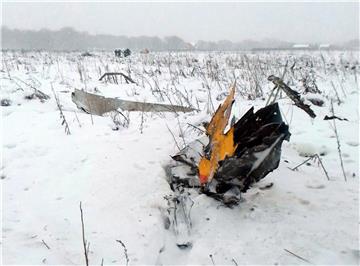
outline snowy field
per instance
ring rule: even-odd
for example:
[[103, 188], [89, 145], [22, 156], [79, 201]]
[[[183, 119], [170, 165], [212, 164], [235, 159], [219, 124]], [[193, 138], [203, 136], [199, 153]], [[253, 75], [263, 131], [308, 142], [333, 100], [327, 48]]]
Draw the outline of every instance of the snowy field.
[[[305, 264], [359, 264], [359, 88], [360, 76], [359, 53], [349, 51], [242, 53], [168, 53], [133, 54], [128, 58], [115, 58], [112, 53], [96, 53], [92, 56], [83, 56], [79, 53], [15, 52], [2, 52], [1, 76], [2, 150], [1, 181], [2, 187], [2, 264], [63, 265], [85, 264], [79, 205], [81, 201], [84, 213], [85, 237], [89, 244], [89, 263], [98, 265], [103, 264], [113, 265], [126, 264], [126, 254], [130, 265], [209, 264], [221, 265], [262, 264], [274, 265]], [[243, 195], [244, 201], [232, 208], [225, 207], [219, 202], [203, 194], [192, 193], [193, 207], [191, 211], [192, 224], [191, 237], [193, 244], [191, 249], [180, 250], [175, 244], [174, 232], [164, 226], [163, 210], [168, 206], [164, 196], [172, 194], [164, 169], [176, 152], [190, 142], [200, 137], [202, 133], [192, 126], [201, 127], [203, 122], [209, 121], [214, 111], [228, 93], [231, 85], [236, 79], [236, 93], [233, 114], [239, 119], [252, 105], [257, 109], [264, 107], [274, 85], [266, 78], [271, 75], [282, 77], [285, 69], [284, 81], [301, 95], [318, 116], [313, 120], [283, 93], [277, 95], [283, 118], [289, 126], [290, 140], [283, 143], [280, 166]], [[74, 88], [104, 96], [146, 102], [192, 106], [201, 111], [186, 113], [160, 113], [122, 112], [129, 122], [127, 127], [125, 117], [108, 114], [102, 116], [90, 115], [78, 109], [70, 98]], [[119, 78], [118, 83], [98, 81], [105, 72], [121, 72], [131, 77], [137, 84], [127, 84]], [[295, 171], [290, 170], [314, 154], [318, 154], [329, 176], [329, 181], [317, 159], [310, 160]], [[66, 134], [55, 98], [56, 94], [71, 134]], [[327, 115], [332, 116], [331, 101], [336, 116], [349, 120], [322, 120]], [[310, 103], [311, 98], [324, 101], [321, 107]], [[51, 98], [40, 100], [38, 90]], [[268, 190], [259, 189], [271, 182], [275, 184]], [[120, 240], [126, 245], [127, 252], [116, 240]]]

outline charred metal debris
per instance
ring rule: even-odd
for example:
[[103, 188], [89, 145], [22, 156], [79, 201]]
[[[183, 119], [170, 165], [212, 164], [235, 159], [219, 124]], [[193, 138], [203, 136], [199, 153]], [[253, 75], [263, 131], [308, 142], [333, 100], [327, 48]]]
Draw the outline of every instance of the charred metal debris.
[[288, 126], [283, 122], [278, 103], [271, 104], [254, 112], [254, 107], [250, 108], [240, 119], [234, 122], [226, 132], [223, 132], [228, 125], [234, 98], [235, 89], [233, 87], [224, 102], [217, 110], [207, 126], [205, 135], [191, 143], [178, 153], [172, 157], [173, 161], [167, 169], [170, 185], [173, 191], [183, 191], [183, 188], [193, 188], [229, 206], [237, 205], [241, 199], [240, 195], [245, 192], [255, 183], [259, 181], [279, 166], [281, 154], [281, 147], [284, 140], [289, 140], [290, 136]]

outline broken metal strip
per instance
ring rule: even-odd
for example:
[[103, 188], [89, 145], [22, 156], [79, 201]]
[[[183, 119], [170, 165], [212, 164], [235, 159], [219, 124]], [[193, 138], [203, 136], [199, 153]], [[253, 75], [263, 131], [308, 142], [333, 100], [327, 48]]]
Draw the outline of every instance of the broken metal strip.
[[108, 98], [94, 94], [89, 93], [81, 90], [75, 89], [72, 95], [72, 101], [76, 104], [78, 108], [82, 109], [87, 112], [92, 114], [101, 116], [105, 113], [119, 109], [126, 111], [154, 112], [190, 112], [196, 110], [194, 108], [175, 105], [171, 105], [151, 103], [142, 102], [130, 101], [114, 98]]

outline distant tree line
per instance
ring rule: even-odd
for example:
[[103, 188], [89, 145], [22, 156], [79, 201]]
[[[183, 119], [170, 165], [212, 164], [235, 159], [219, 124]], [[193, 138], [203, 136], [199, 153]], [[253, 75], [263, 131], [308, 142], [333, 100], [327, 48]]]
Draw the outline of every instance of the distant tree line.
[[170, 36], [163, 39], [156, 37], [141, 36], [137, 37], [133, 37], [106, 35], [101, 34], [97, 35], [91, 35], [85, 32], [79, 32], [70, 27], [63, 28], [57, 31], [52, 31], [44, 29], [38, 31], [22, 30], [13, 30], [6, 27], [2, 27], [2, 49], [27, 49], [32, 50], [36, 49], [53, 50], [90, 50], [94, 49], [103, 50], [113, 50], [119, 48], [125, 48], [127, 47], [133, 50], [141, 50], [145, 48], [156, 51], [169, 50], [185, 50], [191, 48], [191, 45], [187, 43], [180, 38], [175, 36]]
[[[68, 51], [77, 50], [111, 50], [129, 48], [135, 51], [139, 51], [146, 48], [152, 51], [187, 50], [226, 51], [260, 49], [264, 48], [269, 49], [273, 48], [280, 49], [284, 49], [291, 48], [295, 43], [273, 39], [265, 39], [261, 41], [246, 40], [239, 42], [232, 42], [227, 40], [223, 40], [215, 42], [207, 41], [201, 41], [191, 44], [176, 36], [169, 36], [164, 38], [144, 36], [134, 37], [106, 35], [105, 34], [93, 35], [86, 32], [80, 32], [68, 27], [55, 31], [44, 29], [38, 31], [10, 29], [6, 27], [1, 27], [2, 35], [1, 45], [2, 49], [48, 50], [64, 50]], [[351, 47], [359, 47], [359, 40], [353, 40], [346, 43]]]

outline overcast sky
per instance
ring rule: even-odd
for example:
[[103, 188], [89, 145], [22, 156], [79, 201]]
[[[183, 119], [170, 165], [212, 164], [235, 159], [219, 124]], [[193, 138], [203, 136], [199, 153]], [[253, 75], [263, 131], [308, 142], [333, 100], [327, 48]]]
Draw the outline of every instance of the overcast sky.
[[299, 42], [340, 42], [352, 39], [359, 38], [359, 2], [314, 2], [271, 2], [263, 3], [259, 2], [217, 3], [160, 3], [128, 3], [72, 3], [68, 2], [58, 3], [3, 3], [2, 10], [3, 25], [10, 28], [38, 30], [42, 28], [57, 29], [67, 26], [94, 34], [102, 33], [117, 35], [138, 36], [142, 35], [162, 37], [172, 35], [176, 35], [188, 41], [206, 40], [213, 41], [224, 39], [239, 41], [247, 39], [260, 40], [264, 38], [271, 38]]

